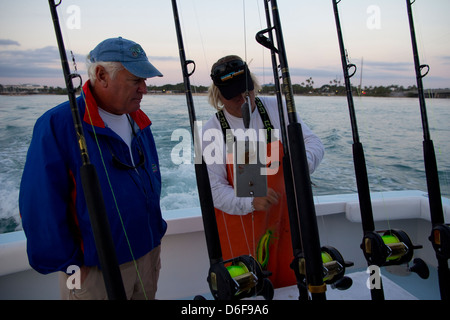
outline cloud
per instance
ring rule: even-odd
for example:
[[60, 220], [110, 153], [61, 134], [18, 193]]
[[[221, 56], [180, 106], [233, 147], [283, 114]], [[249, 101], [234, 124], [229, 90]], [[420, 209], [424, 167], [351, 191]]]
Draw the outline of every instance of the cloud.
[[408, 72], [414, 68], [413, 62], [400, 62], [378, 61], [372, 61], [368, 60], [370, 61], [364, 61], [363, 67], [366, 68], [373, 70], [393, 71], [400, 72]]
[[179, 61], [179, 57], [171, 56], [150, 56], [147, 58], [151, 61], [155, 60], [160, 61]]
[[0, 45], [5, 45], [3, 46], [11, 45], [20, 46], [20, 43], [16, 41], [8, 39], [0, 39]]
[[[411, 85], [415, 83], [414, 67], [413, 62], [404, 62], [374, 61], [364, 60], [362, 68], [362, 85], [388, 85], [392, 84], [405, 85]], [[314, 83], [314, 87], [319, 87], [322, 85], [327, 84], [332, 80], [337, 79], [344, 83], [342, 67], [339, 63], [338, 65], [321, 66], [308, 68], [294, 67], [289, 68], [292, 83], [301, 83], [312, 76]], [[268, 77], [272, 77], [272, 71], [271, 67], [260, 68], [256, 67], [251, 70], [259, 77], [263, 76]], [[355, 59], [354, 63], [358, 66], [355, 75], [351, 79], [352, 85], [360, 84], [361, 78], [361, 62]], [[436, 76], [429, 80], [439, 80]]]
[[306, 78], [313, 77], [329, 77], [331, 81], [332, 78], [333, 79], [337, 76], [335, 75], [340, 75], [343, 71], [335, 66], [327, 68], [322, 67], [318, 68], [290, 68], [290, 72], [291, 76], [302, 77]]
[[[297, 67], [289, 68], [289, 71], [291, 78], [295, 78], [294, 82], [299, 83], [311, 77], [313, 78], [313, 80], [318, 78], [323, 79], [327, 79], [327, 81], [334, 79], [338, 76], [338, 77], [342, 74], [342, 70], [335, 66], [330, 67], [306, 68], [299, 68]], [[267, 76], [272, 76], [272, 67], [267, 67], [263, 68], [261, 67], [257, 67], [252, 69], [255, 74], [260, 77], [264, 75]]]
[[446, 65], [450, 64], [450, 56], [439, 56], [438, 58], [442, 61], [444, 65]]
[[[47, 47], [25, 50], [0, 50], [0, 76], [3, 78], [62, 78], [62, 71], [59, 51], [57, 46], [45, 46]], [[85, 69], [86, 55], [74, 53], [78, 71], [81, 72]], [[168, 56], [149, 56], [150, 61], [176, 61], [178, 57]], [[0, 39], [0, 44], [11, 44], [18, 43], [12, 40], [5, 40]], [[72, 71], [74, 69], [70, 52], [67, 55], [69, 61], [69, 65]]]
[[[0, 51], [0, 75], [4, 78], [46, 78], [61, 77], [62, 74], [60, 58], [58, 48], [54, 46], [49, 46], [41, 48], [26, 50], [6, 50]], [[75, 58], [78, 64], [81, 61], [84, 66], [85, 57], [82, 55], [75, 54]], [[72, 70], [71, 56], [70, 55], [68, 55], [69, 63]]]

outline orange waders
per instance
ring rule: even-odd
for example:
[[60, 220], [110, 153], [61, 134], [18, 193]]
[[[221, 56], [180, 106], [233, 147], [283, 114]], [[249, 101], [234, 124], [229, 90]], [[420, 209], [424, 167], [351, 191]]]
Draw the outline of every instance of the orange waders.
[[[278, 140], [267, 144], [267, 152], [278, 153], [279, 167], [274, 169], [268, 168], [267, 185], [279, 194], [279, 201], [267, 211], [256, 211], [239, 215], [232, 215], [215, 208], [216, 218], [222, 251], [223, 259], [227, 260], [242, 255], [251, 255], [260, 262], [264, 269], [273, 273], [270, 279], [275, 289], [296, 284], [295, 272], [290, 268], [293, 258], [293, 254], [283, 171], [282, 163], [283, 155], [282, 143]], [[227, 154], [227, 180], [233, 187], [233, 167], [232, 154]], [[218, 120], [223, 121], [224, 117]], [[257, 106], [261, 108], [262, 104]]]

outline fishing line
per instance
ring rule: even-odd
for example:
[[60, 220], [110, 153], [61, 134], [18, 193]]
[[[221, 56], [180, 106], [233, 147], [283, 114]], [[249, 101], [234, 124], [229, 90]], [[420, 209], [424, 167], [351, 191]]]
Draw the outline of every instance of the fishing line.
[[[275, 53], [271, 49], [272, 59], [272, 64], [277, 64], [277, 69], [273, 68], [274, 83], [277, 97], [279, 113], [280, 113], [280, 126], [282, 126], [280, 139], [283, 143], [284, 153], [284, 157], [288, 158], [286, 165], [289, 167], [291, 179], [294, 180], [293, 164], [291, 158], [290, 146], [288, 136], [288, 125], [290, 122], [287, 107], [286, 97], [283, 91], [284, 81], [282, 75], [283, 70], [281, 70], [280, 54], [279, 51]], [[294, 223], [298, 231], [298, 239], [301, 251], [305, 253], [304, 246], [304, 240], [301, 234], [300, 216], [296, 217]], [[268, 1], [266, 0], [265, 3], [266, 16], [267, 26], [276, 30], [272, 20], [273, 18], [273, 11], [271, 16]], [[276, 41], [277, 33], [270, 30], [269, 33], [269, 39], [273, 45], [280, 42]], [[297, 202], [297, 194], [295, 191], [295, 184], [291, 186], [294, 191], [293, 196], [295, 202]], [[294, 202], [294, 210], [298, 210], [297, 206]], [[295, 98], [293, 95], [292, 98], [295, 102]], [[282, 78], [283, 83], [279, 82]], [[289, 168], [285, 168], [286, 171]], [[285, 188], [289, 188], [286, 185]]]
[[[333, 0], [333, 5], [340, 50], [341, 56], [341, 60], [344, 76], [353, 138], [353, 157], [358, 193], [360, 212], [363, 230], [363, 240], [361, 246], [365, 257], [369, 266], [375, 265], [378, 267], [403, 264], [408, 263], [413, 259], [414, 249], [421, 249], [422, 245], [413, 245], [407, 234], [403, 231], [390, 229], [385, 231], [376, 231], [375, 226], [369, 182], [369, 178], [366, 167], [366, 162], [362, 145], [359, 138], [356, 118], [356, 114], [353, 101], [352, 88], [350, 79], [356, 72], [356, 66], [348, 63], [348, 55], [345, 49], [344, 41], [342, 36], [341, 27], [338, 10], [338, 4], [341, 0]], [[424, 279], [428, 277], [428, 268], [421, 259], [416, 258], [414, 261], [415, 266], [408, 268], [409, 271], [415, 271]], [[381, 284], [380, 289], [370, 288], [371, 294], [373, 300], [384, 300], [384, 291]], [[383, 204], [386, 204], [382, 195]], [[423, 266], [418, 268], [419, 263]], [[390, 224], [390, 220], [388, 217], [388, 224]]]
[[[80, 167], [81, 183], [82, 184], [94, 238], [100, 264], [103, 269], [103, 275], [107, 296], [111, 299], [126, 299], [126, 296], [110, 229], [105, 205], [100, 184], [95, 166], [90, 161], [77, 99], [75, 95], [76, 91], [73, 87], [73, 78], [79, 78], [81, 82], [81, 76], [78, 74], [71, 73], [65, 50], [64, 41], [59, 20], [57, 7], [61, 4], [61, 0], [56, 3], [55, 0], [49, 0], [49, 4], [59, 51], [60, 58], [67, 90], [74, 128], [82, 162]], [[94, 195], [97, 197], [94, 201]]]
[[[428, 59], [426, 59], [427, 53], [424, 39], [426, 39], [423, 35], [423, 30], [422, 25], [423, 25], [421, 16], [423, 9], [417, 8], [414, 12], [414, 22], [417, 46], [419, 47], [419, 58], [422, 63]], [[416, 2], [414, 1], [415, 6], [419, 6], [422, 5], [420, 1]], [[426, 77], [425, 76], [422, 80], [422, 81], [426, 79]]]
[[113, 186], [111, 181], [109, 175], [105, 162], [101, 148], [99, 143], [97, 134], [95, 130], [85, 95], [83, 89], [81, 94], [83, 99], [85, 103], [86, 108], [85, 108], [89, 118], [90, 124], [94, 134], [94, 136], [99, 153], [102, 163], [103, 167], [113, 199], [114, 203], [122, 228], [132, 259], [136, 272], [144, 294], [145, 300], [148, 300], [145, 289], [137, 264], [131, 245], [123, 220], [116, 198]]
[[[252, 250], [251, 250], [246, 231], [245, 226], [242, 215], [240, 213], [239, 216], [243, 233], [248, 252], [249, 255], [252, 255]], [[221, 210], [220, 209], [223, 218], [225, 230], [226, 230], [226, 234], [228, 241], [231, 254], [232, 257], [236, 257], [233, 253], [231, 242], [231, 238], [228, 231], [228, 227], [225, 215], [228, 214]], [[231, 178], [230, 177], [231, 181], [234, 181], [234, 178], [233, 171], [230, 166], [229, 166], [225, 164], [227, 168], [228, 174]]]
[[[383, 204], [382, 206], [388, 214], [386, 216], [386, 228], [391, 231], [391, 215], [387, 204], [385, 200], [385, 195], [383, 189], [390, 189], [382, 181], [386, 178], [381, 174], [383, 171], [382, 166], [378, 161], [376, 157], [372, 157], [370, 152], [365, 154], [366, 155], [365, 159], [369, 184], [373, 189], [373, 184], [378, 185], [378, 190], [371, 190], [371, 192], [377, 192], [380, 196], [380, 200]], [[371, 139], [370, 128], [367, 124], [366, 120], [363, 116], [362, 118], [358, 118], [358, 126], [360, 130], [362, 128], [363, 137], [366, 134], [368, 138], [365, 143], [365, 146], [367, 146], [366, 142], [368, 141], [370, 146]], [[367, 105], [363, 101], [363, 97], [358, 94], [358, 100], [361, 107], [360, 110], [367, 110]], [[378, 178], [378, 183], [374, 183], [375, 176], [377, 180]], [[359, 110], [358, 109], [355, 104], [355, 110]], [[367, 151], [366, 147], [364, 150]]]
[[[200, 24], [201, 20], [199, 17], [197, 8], [195, 0], [191, 0], [191, 4], [190, 5], [193, 10], [195, 18], [196, 26], [201, 45], [202, 51], [202, 64], [205, 70], [210, 70], [210, 65], [208, 61], [208, 56], [206, 51], [205, 46], [204, 36], [202, 31], [203, 29]], [[202, 86], [196, 77], [196, 73], [194, 73], [189, 77], [194, 86], [193, 90], [191, 89], [194, 93], [198, 93], [197, 88]], [[184, 23], [185, 20], [182, 13], [185, 10], [179, 10], [180, 20], [180, 25], [183, 30], [183, 34], [188, 34], [186, 31], [186, 27]], [[203, 103], [204, 99], [197, 95], [193, 95], [193, 100], [197, 102], [197, 105], [201, 100]], [[190, 50], [189, 45], [192, 41], [186, 41], [185, 47], [187, 48], [186, 52]], [[199, 128], [199, 135], [201, 135], [201, 128]], [[196, 62], [195, 65], [199, 65]]]
[[221, 211], [225, 229], [228, 242], [230, 250], [231, 255], [232, 257], [236, 256], [234, 255], [231, 243], [231, 239], [228, 231], [228, 227], [226, 222], [225, 213], [222, 211]]
[[[277, 99], [282, 133], [284, 138], [284, 106], [281, 94], [281, 86], [278, 80], [278, 65], [282, 68], [282, 78], [289, 123], [287, 130], [292, 134], [291, 139], [283, 139], [287, 143], [283, 143], [284, 155], [283, 162], [285, 166], [285, 182], [288, 204], [289, 220], [291, 232], [291, 240], [295, 258], [293, 266], [296, 275], [299, 292], [299, 298], [304, 300], [308, 299], [309, 291], [314, 291], [313, 298], [325, 299], [325, 293], [326, 287], [323, 282], [322, 265], [320, 254], [320, 247], [313, 198], [309, 183], [310, 179], [306, 169], [304, 144], [301, 126], [298, 124], [290, 78], [278, 10], [276, 1], [271, 1], [272, 15], [270, 14], [268, 1], [265, 1], [266, 20], [268, 28], [261, 31], [257, 34], [257, 39], [260, 44], [271, 50], [272, 58], [272, 66], [277, 94]], [[296, 268], [294, 264], [300, 263], [300, 257], [304, 257], [307, 272], [303, 275], [299, 264]], [[303, 245], [302, 230], [311, 241], [306, 251]], [[274, 45], [272, 29], [276, 33], [278, 48], [277, 50]], [[304, 224], [308, 228], [301, 229], [300, 218], [305, 218]], [[292, 157], [299, 166], [294, 170]], [[302, 285], [307, 278], [308, 289]], [[263, 33], [269, 33], [269, 38], [264, 37]], [[279, 65], [275, 54], [276, 52], [280, 61]], [[308, 187], [302, 189], [302, 182]], [[311, 212], [315, 219], [309, 218]], [[304, 193], [298, 193], [301, 188]], [[299, 182], [299, 186], [292, 182]], [[272, 26], [271, 15], [274, 21]]]
[[445, 220], [441, 194], [438, 170], [434, 144], [430, 134], [425, 97], [423, 91], [423, 85], [422, 78], [428, 74], [429, 66], [424, 64], [420, 64], [419, 56], [414, 24], [414, 20], [412, 6], [416, 1], [406, 0], [414, 64], [414, 69], [416, 76], [417, 90], [418, 94], [422, 126], [423, 138], [423, 154], [428, 195], [428, 199], [432, 229], [431, 235], [429, 238], [436, 254], [438, 275], [440, 292], [442, 300], [450, 300], [450, 272], [448, 262], [450, 258], [449, 249], [450, 230], [449, 225], [445, 225]]
[[[85, 112], [87, 112], [91, 127], [93, 131], [94, 136], [99, 154], [108, 183], [114, 203], [121, 225], [132, 259], [141, 287], [142, 287], [145, 299], [148, 300], [146, 292], [137, 264], [132, 248], [123, 220], [116, 198], [114, 190], [105, 162], [98, 138], [93, 121], [91, 116], [90, 109], [87, 102], [85, 94], [82, 88], [82, 81], [80, 77], [80, 84], [78, 89], [81, 89], [81, 96], [85, 104]], [[73, 51], [70, 50], [72, 62], [75, 73], [78, 73], [78, 69]], [[69, 43], [68, 48], [72, 48], [70, 39], [64, 27], [62, 31], [65, 41]], [[67, 26], [67, 21], [63, 18], [63, 20]]]
[[[265, 54], [266, 50], [261, 46], [260, 51], [261, 49], [262, 63], [262, 67], [263, 73], [262, 71], [263, 84], [267, 83], [266, 82], [265, 61]], [[263, 27], [263, 23], [261, 15], [261, 9], [259, 4], [259, 0], [255, 0], [257, 7], [258, 14], [260, 26], [260, 30], [261, 30], [265, 27]]]
[[[382, 186], [383, 184], [382, 182], [384, 177], [373, 173], [374, 169], [378, 169], [382, 168], [375, 157], [370, 157], [370, 151], [368, 154], [366, 148], [365, 159], [367, 171], [367, 177], [369, 181], [369, 186], [373, 182], [370, 176], [376, 175], [380, 180], [379, 185]], [[362, 92], [363, 91], [362, 84], [362, 66], [361, 64], [359, 84], [360, 88], [356, 90], [360, 107], [358, 107], [355, 103], [354, 108], [355, 112], [359, 110], [368, 110], [367, 106], [364, 102]], [[360, 136], [362, 130], [362, 135], [366, 135], [369, 137], [368, 141], [371, 141], [370, 127], [367, 123], [365, 118], [364, 117], [358, 118], [357, 125]], [[346, 61], [349, 66], [352, 64], [349, 52], [347, 43], [346, 42], [345, 55]], [[383, 206], [386, 210], [384, 211], [388, 212], [383, 190], [376, 191], [380, 194]], [[390, 219], [391, 215], [388, 213], [386, 220], [387, 225], [387, 229], [391, 229]], [[340, 29], [343, 35], [347, 40], [347, 36], [346, 28], [341, 25]], [[362, 65], [363, 58], [361, 58], [361, 63]], [[353, 84], [352, 87], [351, 85], [353, 93]], [[372, 170], [372, 174], [370, 173]]]
[[[419, 56], [420, 54], [420, 60], [422, 64], [427, 64], [428, 59], [427, 58], [428, 54], [427, 53], [426, 41], [428, 38], [428, 43], [431, 43], [433, 39], [430, 37], [423, 36], [423, 30], [422, 13], [423, 9], [417, 8], [414, 12], [414, 18], [415, 32], [417, 39], [416, 43], [419, 48], [420, 46]], [[422, 89], [428, 93], [427, 106], [427, 111], [429, 126], [430, 131], [433, 126], [432, 124], [437, 122], [439, 115], [436, 114], [435, 105], [435, 99], [431, 99], [433, 96], [432, 89], [428, 88], [429, 89]], [[439, 158], [445, 156], [443, 151], [441, 148], [442, 144], [441, 141], [447, 137], [440, 136], [440, 130], [434, 130], [433, 132], [434, 136], [433, 139], [435, 143], [436, 156], [436, 160], [439, 165]], [[444, 170], [439, 170], [439, 180], [442, 181], [444, 185], [448, 187], [450, 183], [449, 180], [449, 176], [448, 172]], [[414, 2], [414, 6], [420, 6], [423, 4], [419, 1], [420, 2]], [[422, 80], [424, 84], [428, 81], [428, 77], [423, 77]], [[445, 44], [445, 39], [437, 39], [434, 41], [439, 41]], [[435, 37], [435, 34], [431, 35]], [[440, 36], [440, 38], [445, 36]], [[440, 167], [438, 164], [438, 168]]]
[[246, 13], [245, 0], [242, 0], [243, 12], [243, 27], [244, 33], [243, 31], [244, 39], [244, 49], [245, 55], [244, 53], [245, 59], [245, 61], [248, 61], [247, 56], [247, 42], [246, 38], [247, 34], [246, 25]]
[[[200, 21], [197, 10], [195, 5], [195, 1], [191, 1], [191, 8], [193, 8], [196, 23], [197, 31], [199, 35], [202, 48], [203, 58], [207, 69], [210, 69], [208, 61], [207, 54], [205, 49], [202, 31], [199, 21]], [[235, 258], [235, 256], [231, 242], [231, 238], [226, 218], [226, 213], [221, 210], [220, 212], [222, 217], [226, 237], [230, 251], [231, 256]], [[227, 155], [226, 144], [224, 144], [225, 148], [224, 156], [223, 160], [227, 170], [230, 177], [233, 177], [232, 171], [227, 164]], [[241, 223], [249, 254], [251, 253], [250, 248], [245, 231], [244, 225], [241, 216]], [[178, 20], [184, 31], [183, 33], [186, 34], [186, 28], [184, 23], [185, 19], [184, 18]], [[179, 11], [183, 12], [183, 10], [177, 10], [178, 15], [182, 16]], [[203, 139], [201, 130], [200, 135], [201, 139]], [[184, 45], [186, 48], [190, 45]], [[187, 44], [191, 41], [186, 41]]]
[[[70, 48], [73, 48], [71, 41], [71, 39], [66, 28], [61, 28], [61, 31], [63, 35], [64, 43], [65, 41], [66, 51], [70, 51], [70, 57], [71, 61], [68, 61], [70, 67], [72, 65], [74, 70], [73, 71], [74, 74], [79, 74], [78, 68], [76, 62], [75, 55], [72, 49]], [[59, 19], [62, 20], [64, 26], [67, 26], [67, 21], [65, 15], [60, 15]], [[80, 81], [79, 86], [75, 89], [77, 90], [81, 90], [82, 92], [82, 79], [80, 79]], [[60, 5], [62, 6], [62, 1]], [[87, 69], [86, 71], [86, 76], [87, 74]]]
[[[254, 209], [252, 212], [246, 214], [251, 214], [252, 232], [253, 252], [250, 249], [247, 238], [247, 235], [244, 228], [244, 236], [245, 236], [250, 256], [251, 255], [256, 256], [256, 239], [254, 220]], [[248, 62], [247, 49], [247, 30], [246, 11], [245, 0], [242, 0], [243, 13], [244, 47], [245, 57], [244, 59], [248, 66], [247, 60]], [[252, 111], [251, 113], [253, 101], [250, 101], [249, 97], [248, 86], [248, 82], [247, 78], [250, 77], [250, 72], [247, 67], [245, 77], [246, 75], [246, 94], [245, 101], [249, 104], [250, 112], [250, 120], [252, 120]], [[244, 217], [240, 216], [241, 221], [243, 224], [243, 218]], [[254, 198], [252, 196], [252, 204]]]
[[[184, 21], [183, 14], [183, 10], [180, 11], [179, 14], [181, 18], [180, 20], [180, 25], [183, 30], [182, 32], [185, 34], [186, 34], [186, 30], [185, 25], [181, 23], [181, 21]], [[196, 7], [195, 6], [195, 1], [191, 1], [191, 5], [190, 5], [194, 10], [194, 15], [195, 13], [197, 23], [198, 23]], [[202, 36], [200, 32], [200, 36], [203, 52], [204, 50]], [[187, 45], [185, 45], [188, 49], [189, 47], [190, 41], [187, 41]], [[197, 89], [195, 86], [194, 87], [193, 91], [195, 92]], [[190, 89], [192, 90], [192, 86]], [[199, 26], [198, 29], [200, 30]]]
[[[202, 29], [199, 24], [200, 18], [199, 20], [198, 15], [197, 8], [195, 4], [196, 1], [192, 1], [193, 4], [192, 5], [194, 11], [195, 19], [197, 25], [197, 29], [199, 33], [200, 40], [202, 48], [203, 56], [204, 61], [206, 66], [209, 66], [203, 39]], [[184, 18], [181, 20], [184, 21]], [[189, 41], [188, 42], [189, 44]]]
[[[263, 272], [253, 257], [243, 255], [224, 261], [223, 260], [221, 245], [210, 185], [208, 177], [208, 172], [205, 160], [200, 163], [196, 163], [195, 167], [203, 220], [210, 264], [207, 280], [212, 294], [215, 299], [223, 299], [232, 300], [250, 296], [254, 293], [263, 296], [267, 299], [273, 299], [273, 288], [269, 281], [265, 279], [269, 276]], [[192, 73], [187, 72], [187, 64], [194, 62], [191, 60], [186, 60], [176, 0], [172, 0], [172, 7], [176, 30], [181, 66], [183, 73], [183, 77], [192, 133], [194, 134], [195, 114], [191, 93], [189, 89], [190, 85], [189, 78]]]

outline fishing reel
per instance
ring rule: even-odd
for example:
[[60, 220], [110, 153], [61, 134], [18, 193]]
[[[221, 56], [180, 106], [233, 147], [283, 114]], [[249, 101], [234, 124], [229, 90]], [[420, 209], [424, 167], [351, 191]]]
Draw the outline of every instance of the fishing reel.
[[338, 250], [330, 246], [324, 246], [321, 253], [322, 257], [324, 273], [324, 282], [331, 285], [334, 288], [341, 290], [345, 290], [349, 288], [352, 284], [352, 279], [345, 276], [345, 268], [350, 267], [354, 265], [354, 263], [350, 261], [345, 261], [342, 256]]
[[[365, 234], [361, 246], [366, 259], [370, 265], [385, 266], [398, 265], [411, 262], [415, 249], [421, 249], [423, 245], [413, 245], [409, 237], [404, 231], [396, 229], [390, 229], [392, 230], [378, 231], [370, 231]], [[414, 264], [408, 271], [416, 272], [421, 278], [426, 279], [429, 275], [428, 267], [422, 259], [417, 258], [413, 260]]]
[[[354, 263], [350, 261], [345, 261], [339, 251], [333, 247], [329, 246], [323, 246], [321, 249], [321, 254], [323, 265], [323, 279], [324, 283], [330, 285], [334, 289], [345, 290], [351, 287], [353, 282], [351, 278], [345, 276], [345, 272], [346, 268], [354, 265]], [[306, 279], [306, 268], [305, 259], [301, 253], [299, 256], [295, 258], [290, 267], [296, 272], [297, 278], [300, 276]]]
[[272, 272], [264, 271], [259, 263], [252, 256], [243, 255], [238, 257], [211, 265], [209, 270], [208, 281], [211, 292], [214, 298], [220, 300], [238, 300], [243, 298], [261, 295], [267, 300], [273, 300], [274, 289], [272, 284], [268, 278]]
[[432, 232], [429, 238], [435, 251], [437, 256], [442, 259], [450, 259], [450, 226], [447, 224], [440, 224], [433, 227]]

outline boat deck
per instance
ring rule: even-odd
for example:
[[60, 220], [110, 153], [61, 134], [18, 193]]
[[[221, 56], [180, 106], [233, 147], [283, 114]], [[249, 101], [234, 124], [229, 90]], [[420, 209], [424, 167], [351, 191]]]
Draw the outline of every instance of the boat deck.
[[[391, 266], [381, 268], [385, 296], [386, 300], [440, 300], [435, 254], [428, 239], [431, 228], [429, 217], [428, 200], [425, 192], [414, 190], [404, 191], [372, 193], [374, 216], [378, 230], [385, 228], [401, 229], [408, 233], [414, 243], [423, 245], [423, 249], [414, 252], [414, 257], [423, 259], [428, 265], [430, 270], [430, 277], [426, 280], [419, 278], [417, 274], [401, 275], [406, 273], [407, 268], [404, 264], [393, 271]], [[212, 299], [206, 280], [209, 266], [200, 208], [191, 208], [166, 213], [165, 217], [168, 223], [168, 229], [162, 243], [162, 267], [158, 285], [157, 300], [189, 300], [199, 294], [210, 300]], [[340, 251], [345, 260], [354, 262], [354, 267], [347, 268], [346, 275], [353, 278], [353, 284], [350, 289], [342, 291], [334, 289], [328, 286], [326, 294], [328, 300], [370, 300], [370, 291], [366, 285], [369, 275], [366, 271], [367, 264], [359, 248], [362, 233], [357, 194], [345, 195], [321, 196], [315, 197], [321, 244], [333, 246]], [[41, 275], [30, 268], [26, 252], [26, 240], [23, 230], [0, 235], [0, 299], [31, 299], [48, 300], [59, 299], [59, 291], [57, 274]], [[276, 290], [275, 299], [298, 299], [298, 291], [295, 286]], [[443, 198], [445, 220], [450, 222], [450, 199]]]
[[[422, 279], [414, 273], [409, 273], [397, 274], [402, 272], [398, 269], [396, 274], [386, 271], [386, 269], [382, 269], [382, 281], [385, 298], [385, 300], [440, 300], [440, 295], [438, 286], [429, 285], [432, 283], [437, 283], [438, 280], [436, 268], [430, 268], [430, 277], [427, 279]], [[346, 290], [333, 289], [329, 286], [327, 286], [326, 296], [327, 300], [371, 300], [371, 296], [370, 291], [367, 286], [367, 281], [370, 275], [365, 271], [355, 271], [345, 275], [352, 278], [353, 282], [352, 286]], [[294, 286], [276, 289], [273, 300], [297, 300], [299, 295], [298, 289]], [[209, 300], [213, 299], [211, 293], [206, 293], [202, 295], [205, 299]], [[262, 296], [248, 298], [251, 300], [263, 300]], [[181, 300], [190, 300], [195, 297], [187, 297]]]

